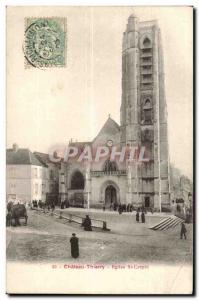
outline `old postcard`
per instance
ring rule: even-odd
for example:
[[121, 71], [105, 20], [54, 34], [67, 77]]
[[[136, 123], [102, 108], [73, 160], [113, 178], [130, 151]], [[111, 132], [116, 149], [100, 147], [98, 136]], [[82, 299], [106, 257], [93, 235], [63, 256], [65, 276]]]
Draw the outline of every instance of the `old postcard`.
[[6, 192], [7, 294], [158, 294], [193, 294], [193, 228], [194, 224], [193, 206], [193, 55], [193, 8], [187, 6], [143, 7], [35, 6], [7, 6], [7, 109]]

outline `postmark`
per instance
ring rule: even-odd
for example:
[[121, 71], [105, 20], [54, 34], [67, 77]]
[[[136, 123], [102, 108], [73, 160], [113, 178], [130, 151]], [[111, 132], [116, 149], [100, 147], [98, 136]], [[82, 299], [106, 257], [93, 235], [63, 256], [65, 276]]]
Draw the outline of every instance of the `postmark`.
[[56, 67], [66, 67], [66, 18], [27, 18], [25, 23], [26, 23], [24, 43], [24, 47], [25, 65], [27, 67], [45, 68]]

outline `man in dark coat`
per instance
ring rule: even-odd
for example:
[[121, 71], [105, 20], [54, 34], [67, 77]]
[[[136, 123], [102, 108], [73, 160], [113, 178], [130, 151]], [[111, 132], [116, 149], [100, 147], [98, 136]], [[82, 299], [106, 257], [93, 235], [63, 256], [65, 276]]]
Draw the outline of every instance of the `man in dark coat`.
[[145, 215], [144, 211], [142, 211], [141, 216], [142, 223], [145, 223]]
[[52, 213], [55, 209], [55, 206], [54, 201], [52, 201], [51, 205]]
[[92, 225], [91, 220], [89, 216], [90, 215], [86, 215], [86, 217], [82, 225], [83, 225], [85, 231], [92, 231]]
[[6, 216], [6, 226], [11, 226], [12, 224], [11, 225], [12, 217], [11, 211], [8, 211], [7, 215]]
[[136, 216], [136, 222], [139, 222], [139, 211], [137, 209]]
[[184, 235], [185, 240], [186, 238], [186, 233], [187, 231], [184, 223], [181, 223], [181, 229], [180, 238], [182, 239]]
[[79, 256], [79, 249], [78, 238], [77, 238], [75, 233], [73, 233], [71, 239], [70, 238], [71, 248], [71, 256], [74, 258], [78, 258]]
[[120, 214], [122, 214], [123, 208], [122, 210], [122, 205], [120, 204], [118, 208], [119, 215]]

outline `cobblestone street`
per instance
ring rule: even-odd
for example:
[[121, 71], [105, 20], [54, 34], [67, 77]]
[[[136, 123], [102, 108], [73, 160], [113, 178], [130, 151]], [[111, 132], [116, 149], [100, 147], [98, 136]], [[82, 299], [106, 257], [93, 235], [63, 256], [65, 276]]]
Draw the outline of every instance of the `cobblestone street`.
[[[7, 260], [12, 261], [37, 262], [63, 262], [70, 263], [74, 262], [91, 263], [131, 263], [135, 262], [144, 263], [165, 263], [169, 264], [180, 263], [191, 263], [192, 259], [192, 225], [187, 224], [187, 240], [180, 240], [180, 226], [164, 231], [155, 231], [148, 228], [166, 217], [149, 213], [146, 216], [146, 223], [136, 223], [135, 218], [135, 214], [125, 213], [121, 215], [115, 212], [89, 211], [90, 218], [99, 218], [106, 221], [108, 226], [112, 230], [108, 233], [101, 230], [95, 230], [91, 232], [85, 232], [79, 224], [69, 223], [65, 220], [60, 220], [58, 217], [31, 210], [28, 210], [28, 225], [23, 227], [23, 219], [21, 222], [22, 226], [18, 227], [11, 227], [7, 228]], [[74, 261], [70, 254], [70, 237], [74, 231], [79, 239], [80, 257]], [[85, 216], [87, 210], [77, 209], [70, 209], [69, 211], [81, 216]]]

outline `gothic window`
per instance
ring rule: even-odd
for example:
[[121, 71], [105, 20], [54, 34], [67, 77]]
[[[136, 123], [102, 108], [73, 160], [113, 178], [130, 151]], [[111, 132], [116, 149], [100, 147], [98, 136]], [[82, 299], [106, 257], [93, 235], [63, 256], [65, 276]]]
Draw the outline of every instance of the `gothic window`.
[[153, 157], [153, 141], [142, 141], [142, 146], [145, 147], [144, 158], [148, 158], [150, 161]]
[[152, 67], [149, 65], [150, 66], [145, 65], [147, 66], [143, 66], [142, 69], [147, 70], [151, 70]]
[[153, 140], [153, 132], [151, 130], [147, 129], [146, 128], [143, 132], [142, 130], [142, 135], [141, 136], [142, 142], [152, 142]]
[[152, 79], [152, 75], [150, 74], [143, 74], [143, 80], [145, 80]]
[[147, 98], [143, 100], [142, 104], [142, 108], [141, 119], [143, 125], [143, 123], [146, 124], [151, 124], [153, 119], [153, 112], [152, 108], [151, 99], [149, 98]]
[[151, 40], [147, 37], [146, 37], [143, 42], [144, 47], [150, 47], [151, 45]]
[[151, 109], [149, 110], [144, 110], [144, 122], [145, 124], [149, 124], [152, 123], [152, 110]]
[[84, 189], [84, 178], [81, 172], [80, 171], [76, 171], [73, 175], [71, 181], [71, 189], [77, 190], [82, 189]]
[[142, 59], [141, 63], [144, 64], [150, 64], [148, 65], [152, 64], [152, 57], [142, 57]]
[[149, 98], [147, 98], [144, 103], [144, 109], [150, 109], [151, 107], [151, 102]]
[[141, 66], [141, 75], [148, 74], [152, 74], [152, 65], [145, 65]]
[[104, 171], [107, 172], [117, 171], [117, 166], [115, 162], [113, 161], [107, 160], [105, 163], [104, 167]]

